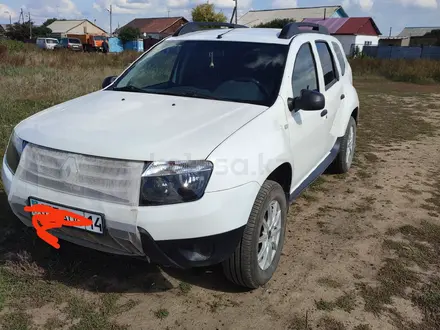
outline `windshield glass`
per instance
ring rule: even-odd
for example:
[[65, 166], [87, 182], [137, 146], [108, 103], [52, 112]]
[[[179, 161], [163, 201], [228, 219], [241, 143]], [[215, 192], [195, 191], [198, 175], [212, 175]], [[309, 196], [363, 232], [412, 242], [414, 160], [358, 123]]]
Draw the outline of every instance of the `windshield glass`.
[[94, 40], [99, 41], [104, 40], [104, 37], [100, 36], [94, 36], [94, 38], [93, 36]]
[[112, 89], [117, 90], [185, 96], [250, 103], [271, 106], [275, 101], [278, 95], [288, 51], [288, 45], [241, 42], [217, 41], [173, 41], [163, 42], [146, 54], [117, 81], [113, 85]]
[[69, 43], [76, 44], [81, 44], [81, 41], [78, 39], [69, 39]]

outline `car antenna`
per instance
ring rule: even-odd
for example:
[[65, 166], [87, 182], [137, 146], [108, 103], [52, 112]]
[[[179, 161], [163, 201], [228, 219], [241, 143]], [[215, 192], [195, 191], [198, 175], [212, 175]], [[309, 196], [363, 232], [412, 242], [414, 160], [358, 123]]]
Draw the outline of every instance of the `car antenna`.
[[228, 29], [230, 30], [226, 32], [218, 35], [217, 38], [218, 39], [222, 39], [222, 36], [232, 31], [234, 29], [230, 28], [232, 29]]

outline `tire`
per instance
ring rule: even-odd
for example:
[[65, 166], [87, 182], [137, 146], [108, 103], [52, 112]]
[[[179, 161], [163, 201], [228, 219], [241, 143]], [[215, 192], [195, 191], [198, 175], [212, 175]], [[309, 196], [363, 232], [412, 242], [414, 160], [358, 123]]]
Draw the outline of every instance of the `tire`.
[[357, 127], [355, 119], [352, 117], [350, 117], [349, 123], [348, 123], [345, 134], [342, 138], [340, 143], [340, 149], [337, 156], [329, 168], [330, 172], [336, 174], [343, 174], [348, 172], [352, 164], [355, 153], [356, 145], [356, 131]]
[[[231, 257], [222, 264], [224, 273], [228, 280], [240, 286], [252, 289], [255, 289], [267, 283], [272, 277], [275, 272], [279, 262], [284, 243], [287, 212], [287, 202], [285, 193], [282, 188], [277, 182], [271, 181], [266, 181], [261, 188], [255, 201], [241, 240]], [[269, 242], [276, 241], [279, 232], [279, 237], [276, 249], [271, 251], [273, 256], [272, 262], [266, 258], [266, 266], [261, 259], [261, 266], [258, 257], [259, 253], [263, 255], [262, 249], [266, 246], [270, 247]], [[278, 205], [280, 217], [275, 219], [273, 222], [264, 219], [269, 215], [269, 209], [270, 205]], [[268, 236], [267, 223], [275, 225], [270, 231]], [[264, 243], [259, 243], [260, 237]], [[266, 232], [266, 239], [263, 238]]]

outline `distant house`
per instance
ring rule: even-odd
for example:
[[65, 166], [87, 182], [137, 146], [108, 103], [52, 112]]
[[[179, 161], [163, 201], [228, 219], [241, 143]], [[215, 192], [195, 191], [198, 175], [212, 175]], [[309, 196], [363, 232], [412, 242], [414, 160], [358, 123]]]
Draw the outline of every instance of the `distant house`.
[[381, 36], [379, 40], [379, 46], [409, 46], [410, 38], [410, 37], [401, 36], [403, 37], [395, 36]]
[[10, 25], [11, 24], [0, 24], [0, 37], [4, 37], [5, 36], [8, 29]]
[[332, 18], [349, 17], [342, 6], [321, 6], [319, 7], [311, 7], [289, 8], [281, 9], [259, 10], [251, 10], [238, 19], [238, 24], [244, 25], [250, 27], [252, 27], [262, 23], [266, 23], [276, 19], [292, 19], [297, 22], [301, 22], [306, 18], [317, 18], [321, 19], [328, 18]]
[[397, 37], [408, 38], [408, 43], [401, 46], [429, 46], [437, 44], [438, 38], [429, 34], [435, 30], [440, 30], [440, 27], [405, 27], [402, 31]]
[[361, 52], [364, 46], [377, 46], [379, 42], [379, 38], [381, 33], [373, 19], [370, 17], [351, 17], [347, 18], [340, 18], [318, 19], [310, 18], [304, 19], [304, 22], [310, 22], [319, 24], [325, 26], [329, 31], [333, 35], [342, 43], [344, 50], [347, 56], [352, 56], [357, 48]]
[[180, 27], [189, 21], [183, 17], [159, 17], [157, 18], [137, 18], [120, 28], [115, 32], [117, 33], [125, 27], [131, 27], [139, 29], [143, 38], [161, 39], [170, 35], [177, 31]]
[[52, 31], [51, 37], [62, 38], [68, 34], [81, 35], [88, 34], [99, 35], [103, 35], [107, 36], [107, 32], [93, 23], [86, 19], [82, 20], [59, 20], [54, 22], [48, 26]]

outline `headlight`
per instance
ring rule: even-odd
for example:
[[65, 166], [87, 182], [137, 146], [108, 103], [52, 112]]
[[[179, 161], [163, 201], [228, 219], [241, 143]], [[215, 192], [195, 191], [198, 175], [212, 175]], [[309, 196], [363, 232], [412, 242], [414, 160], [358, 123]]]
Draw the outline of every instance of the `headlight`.
[[25, 146], [26, 146], [26, 141], [21, 140], [16, 134], [14, 130], [10, 138], [7, 149], [6, 154], [6, 163], [14, 175], [15, 173], [17, 168], [23, 151]]
[[140, 206], [162, 205], [189, 202], [198, 200], [203, 196], [213, 169], [213, 164], [208, 161], [173, 161], [171, 162], [154, 162], [148, 165], [142, 176], [140, 198]]

